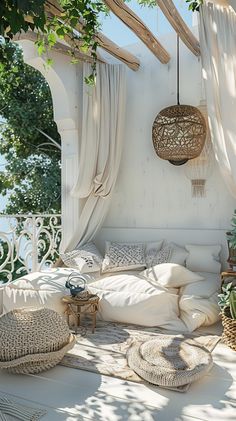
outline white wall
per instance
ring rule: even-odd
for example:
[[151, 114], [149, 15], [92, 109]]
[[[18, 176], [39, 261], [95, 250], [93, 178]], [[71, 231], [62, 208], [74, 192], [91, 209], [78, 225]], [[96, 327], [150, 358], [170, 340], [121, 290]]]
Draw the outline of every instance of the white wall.
[[[162, 42], [170, 53], [172, 58], [168, 65], [163, 65], [140, 43], [129, 48], [133, 53], [140, 57], [141, 69], [137, 72], [128, 71], [127, 96], [127, 106], [123, 157], [111, 207], [105, 222], [105, 227], [127, 227], [131, 228], [140, 227], [157, 228], [218, 229], [225, 230], [229, 228], [231, 216], [235, 207], [235, 201], [229, 194], [220, 175], [217, 165], [215, 165], [213, 172], [206, 185], [206, 198], [191, 198], [191, 182], [186, 178], [184, 166], [177, 167], [158, 158], [153, 148], [151, 135], [153, 121], [160, 110], [166, 106], [176, 104], [176, 36], [172, 33], [163, 39]], [[199, 106], [199, 100], [203, 97], [201, 78], [200, 60], [193, 55], [185, 46], [181, 43], [180, 73], [181, 77], [180, 86], [180, 102]], [[211, 242], [211, 237], [204, 241]]]
[[[152, 146], [152, 124], [159, 111], [166, 106], [176, 104], [176, 36], [173, 32], [160, 40], [172, 56], [169, 65], [163, 65], [140, 43], [130, 46], [129, 50], [140, 58], [141, 68], [137, 73], [127, 69], [127, 103], [124, 146], [122, 161], [110, 211], [105, 221], [103, 230], [97, 239], [98, 243], [107, 238], [128, 240], [131, 235], [133, 239], [140, 239], [140, 235], [154, 238], [159, 232], [162, 237], [166, 230], [168, 238], [178, 242], [214, 243], [220, 241], [226, 246], [225, 232], [230, 226], [230, 221], [235, 205], [235, 200], [229, 195], [216, 164], [211, 176], [207, 181], [205, 198], [192, 198], [190, 181], [186, 178], [184, 166], [176, 167], [158, 158]], [[63, 168], [62, 172], [63, 198], [62, 206], [64, 239], [67, 244], [79, 217], [79, 207], [77, 199], [71, 198], [70, 191], [77, 177], [80, 131], [81, 105], [81, 68], [69, 64], [69, 59], [60, 55], [55, 55], [54, 66], [45, 76], [51, 88], [54, 105], [55, 120], [62, 138], [62, 146]], [[181, 43], [180, 76], [181, 103], [198, 105], [203, 96], [200, 61]], [[27, 41], [26, 61], [44, 73], [42, 60]]]

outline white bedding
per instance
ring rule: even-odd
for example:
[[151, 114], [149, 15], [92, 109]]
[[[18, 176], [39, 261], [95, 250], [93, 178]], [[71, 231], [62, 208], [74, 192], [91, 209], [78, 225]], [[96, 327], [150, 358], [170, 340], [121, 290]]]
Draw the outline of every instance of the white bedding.
[[[205, 279], [193, 282], [179, 288], [167, 287], [159, 284], [158, 281], [133, 272], [115, 274], [103, 277], [89, 284], [89, 289], [100, 297], [99, 312], [98, 316], [103, 320], [137, 324], [145, 326], [157, 326], [172, 330], [191, 332], [201, 326], [215, 323], [219, 318], [219, 308], [217, 304], [217, 296], [220, 284], [220, 276], [212, 273], [198, 273]], [[29, 274], [12, 283], [2, 286], [0, 293], [0, 305], [2, 300], [3, 307], [1, 310], [5, 313], [15, 308], [30, 306], [52, 308], [63, 315], [65, 308], [61, 300], [62, 296], [69, 292], [63, 287], [72, 269], [68, 268], [60, 268], [47, 271]]]
[[102, 320], [138, 324], [145, 326], [157, 326], [172, 330], [185, 331], [191, 332], [201, 326], [213, 324], [219, 319], [219, 308], [217, 304], [218, 299], [217, 296], [220, 284], [220, 276], [212, 273], [199, 273], [204, 279], [200, 281], [190, 283], [180, 289], [164, 287], [157, 282], [137, 274], [122, 273], [101, 279], [89, 285], [90, 290], [95, 293], [100, 297], [99, 311], [98, 315]]
[[99, 317], [104, 320], [124, 322], [143, 325], [144, 326], [157, 326], [164, 325], [167, 320], [177, 320], [179, 312], [177, 291], [173, 289], [170, 291], [163, 287], [158, 285], [153, 285], [140, 275], [125, 274], [107, 277], [89, 285], [90, 291], [100, 296], [99, 313]]

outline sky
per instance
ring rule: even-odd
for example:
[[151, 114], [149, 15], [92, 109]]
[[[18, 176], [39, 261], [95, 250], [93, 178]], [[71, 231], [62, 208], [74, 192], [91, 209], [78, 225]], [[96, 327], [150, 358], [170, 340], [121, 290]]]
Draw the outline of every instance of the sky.
[[[160, 36], [165, 34], [173, 30], [173, 29], [161, 11], [158, 7], [154, 8], [141, 7], [135, 0], [132, 0], [126, 4], [144, 21], [144, 22], [148, 27], [156, 36]], [[101, 31], [106, 35], [113, 41], [120, 46], [124, 46], [139, 42], [139, 40], [135, 34], [122, 22], [115, 16], [111, 12], [109, 16], [103, 19]], [[188, 9], [188, 4], [183, 0], [175, 0], [174, 2], [182, 17], [185, 21], [191, 28], [192, 25], [192, 13]]]

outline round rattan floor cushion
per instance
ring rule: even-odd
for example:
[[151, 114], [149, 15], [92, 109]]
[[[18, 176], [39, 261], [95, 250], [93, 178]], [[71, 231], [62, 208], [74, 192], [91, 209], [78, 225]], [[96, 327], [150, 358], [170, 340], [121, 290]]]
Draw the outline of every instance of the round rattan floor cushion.
[[37, 308], [22, 308], [11, 311], [0, 318], [0, 369], [6, 369], [12, 372], [25, 374], [30, 373], [38, 373], [54, 366], [59, 363], [67, 351], [72, 348], [75, 342], [75, 338], [70, 332], [67, 324], [57, 312], [53, 310], [45, 308], [35, 309]]
[[134, 342], [127, 351], [127, 357], [128, 365], [142, 378], [150, 383], [157, 385], [169, 387], [176, 387], [185, 385], [191, 383], [204, 375], [212, 366], [212, 357], [209, 351], [199, 345], [191, 339], [185, 339], [171, 335], [161, 335], [157, 339], [141, 342]]

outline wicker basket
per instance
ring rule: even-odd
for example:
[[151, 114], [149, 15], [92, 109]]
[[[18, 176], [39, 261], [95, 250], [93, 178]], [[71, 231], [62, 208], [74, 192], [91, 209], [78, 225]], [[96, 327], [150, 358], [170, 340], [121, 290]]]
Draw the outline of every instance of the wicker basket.
[[230, 347], [232, 349], [236, 351], [236, 320], [232, 319], [230, 316], [230, 312], [229, 308], [227, 308], [223, 311], [221, 315], [222, 315], [223, 333], [222, 338], [224, 343]]

